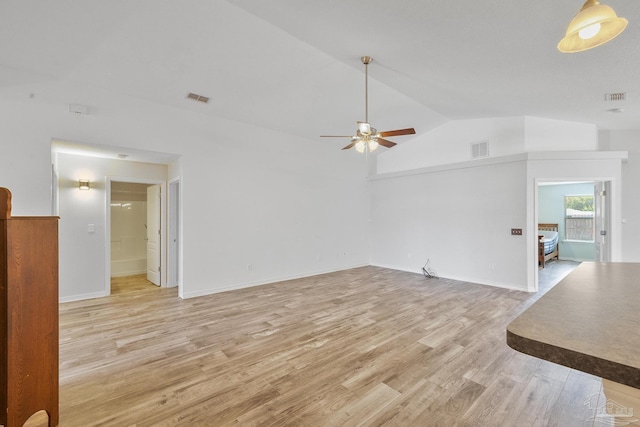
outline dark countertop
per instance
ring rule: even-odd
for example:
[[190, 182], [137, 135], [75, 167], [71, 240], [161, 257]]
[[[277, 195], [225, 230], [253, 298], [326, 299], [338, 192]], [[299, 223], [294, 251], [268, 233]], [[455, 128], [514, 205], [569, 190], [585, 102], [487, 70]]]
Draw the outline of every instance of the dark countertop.
[[507, 326], [507, 345], [520, 352], [640, 389], [640, 263], [583, 263]]

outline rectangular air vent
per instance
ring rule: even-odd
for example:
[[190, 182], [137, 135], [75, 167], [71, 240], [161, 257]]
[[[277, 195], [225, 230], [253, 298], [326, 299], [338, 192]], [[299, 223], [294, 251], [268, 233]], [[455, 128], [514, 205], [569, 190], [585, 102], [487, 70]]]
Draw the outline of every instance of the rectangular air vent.
[[204, 103], [208, 103], [210, 98], [208, 97], [207, 97], [193, 93], [189, 93], [187, 96], [188, 99], [191, 99], [200, 102]]
[[609, 102], [610, 101], [625, 101], [626, 99], [626, 92], [620, 92], [618, 93], [609, 93], [605, 94], [605, 101]]
[[488, 141], [482, 141], [484, 142], [480, 142], [471, 144], [471, 152], [472, 158], [476, 158], [487, 157], [489, 156]]

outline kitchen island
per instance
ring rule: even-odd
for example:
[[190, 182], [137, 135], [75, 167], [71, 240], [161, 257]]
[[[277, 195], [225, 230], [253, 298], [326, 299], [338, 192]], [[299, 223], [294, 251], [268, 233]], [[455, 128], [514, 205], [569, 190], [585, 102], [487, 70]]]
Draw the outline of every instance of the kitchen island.
[[640, 263], [583, 263], [507, 326], [507, 345], [520, 352], [588, 373], [602, 378], [605, 395], [610, 400], [627, 408], [634, 408], [640, 414]]

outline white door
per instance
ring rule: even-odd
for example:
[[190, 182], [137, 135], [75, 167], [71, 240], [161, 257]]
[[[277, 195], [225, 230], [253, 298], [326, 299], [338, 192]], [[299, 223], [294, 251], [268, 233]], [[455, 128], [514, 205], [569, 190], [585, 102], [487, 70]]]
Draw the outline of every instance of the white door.
[[161, 198], [161, 185], [152, 185], [147, 188], [147, 280], [158, 286], [161, 284], [160, 267], [161, 251], [160, 226], [161, 220], [160, 216]]
[[609, 241], [610, 221], [609, 217], [610, 205], [610, 181], [605, 182], [596, 182], [594, 190], [594, 208], [595, 234], [594, 238], [595, 244], [595, 262], [606, 262], [610, 261], [610, 245]]

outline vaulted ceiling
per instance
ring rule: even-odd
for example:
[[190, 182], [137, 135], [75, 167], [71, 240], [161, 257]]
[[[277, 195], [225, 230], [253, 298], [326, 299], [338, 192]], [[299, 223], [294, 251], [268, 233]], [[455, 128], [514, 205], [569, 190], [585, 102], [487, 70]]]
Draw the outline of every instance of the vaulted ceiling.
[[[320, 134], [351, 134], [357, 120], [364, 120], [364, 76], [360, 56], [369, 55], [375, 59], [369, 69], [370, 119], [380, 130], [414, 126], [419, 134], [450, 120], [527, 115], [597, 124], [600, 129], [640, 129], [640, 50], [640, 8], [633, 0], [612, 0], [608, 4], [629, 21], [628, 29], [611, 43], [577, 54], [561, 54], [555, 48], [568, 23], [582, 5], [580, 0], [521, 2], [462, 0], [451, 1], [385, 0], [219, 0], [167, 1], [141, 0], [81, 1], [12, 0], [0, 2], [0, 95], [7, 99], [32, 99], [49, 103], [88, 105], [98, 115], [103, 107], [96, 94], [108, 94], [113, 105], [126, 105], [134, 97], [176, 108], [278, 130], [339, 147], [344, 142], [319, 139]], [[197, 103], [185, 97], [190, 91], [211, 98], [208, 104]], [[606, 102], [605, 93], [626, 92], [626, 101]], [[606, 111], [615, 108], [625, 109], [621, 114]]]

